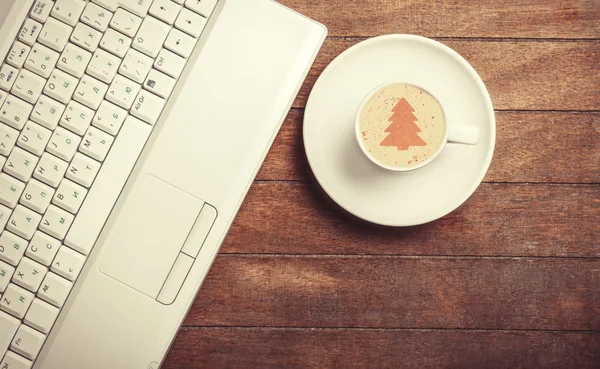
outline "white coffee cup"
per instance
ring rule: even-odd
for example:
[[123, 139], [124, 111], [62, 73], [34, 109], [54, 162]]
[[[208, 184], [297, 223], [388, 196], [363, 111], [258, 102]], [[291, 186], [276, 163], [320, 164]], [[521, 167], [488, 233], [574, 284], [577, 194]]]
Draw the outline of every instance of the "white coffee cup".
[[[476, 145], [479, 140], [479, 130], [477, 126], [460, 126], [448, 121], [444, 108], [437, 97], [427, 89], [420, 85], [413, 82], [394, 80], [380, 85], [367, 94], [361, 103], [357, 111], [355, 121], [355, 131], [357, 141], [362, 151], [373, 163], [382, 168], [394, 172], [406, 172], [416, 170], [421, 168], [432, 162], [443, 150], [446, 144], [450, 142], [459, 144]], [[439, 106], [442, 112], [443, 117], [444, 133], [438, 148], [434, 153], [430, 154], [427, 158], [416, 165], [405, 167], [391, 166], [381, 162], [370, 153], [366, 146], [362, 136], [361, 121], [361, 115], [366, 106], [377, 93], [393, 85], [406, 85], [415, 87], [425, 92], [431, 96]]]

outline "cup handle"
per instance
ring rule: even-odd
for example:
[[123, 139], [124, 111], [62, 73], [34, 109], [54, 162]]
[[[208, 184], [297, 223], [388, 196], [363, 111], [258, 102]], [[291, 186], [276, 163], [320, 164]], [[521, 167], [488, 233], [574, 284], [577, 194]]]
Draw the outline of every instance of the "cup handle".
[[459, 126], [457, 127], [449, 128], [448, 132], [447, 141], [450, 143], [454, 143], [472, 145], [476, 145], [479, 141], [480, 132], [478, 126]]

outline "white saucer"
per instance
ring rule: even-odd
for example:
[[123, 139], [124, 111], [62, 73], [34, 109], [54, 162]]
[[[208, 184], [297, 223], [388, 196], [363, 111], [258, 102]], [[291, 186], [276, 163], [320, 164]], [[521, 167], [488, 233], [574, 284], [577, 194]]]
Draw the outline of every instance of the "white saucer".
[[[318, 181], [331, 198], [347, 211], [369, 222], [390, 226], [409, 226], [430, 222], [452, 212], [471, 196], [483, 179], [491, 162], [495, 141], [495, 120], [492, 102], [482, 81], [473, 68], [457, 53], [441, 43], [423, 37], [411, 35], [388, 35], [367, 40], [352, 47], [341, 54], [326, 68], [314, 85], [306, 106], [303, 131], [305, 148], [310, 165]], [[354, 123], [356, 112], [363, 98], [375, 87], [389, 80], [403, 80], [420, 85], [433, 93], [444, 107], [449, 125], [478, 125], [481, 134], [479, 143], [473, 146], [449, 143], [433, 162], [413, 172], [392, 173], [378, 167], [362, 153], [355, 138]]]

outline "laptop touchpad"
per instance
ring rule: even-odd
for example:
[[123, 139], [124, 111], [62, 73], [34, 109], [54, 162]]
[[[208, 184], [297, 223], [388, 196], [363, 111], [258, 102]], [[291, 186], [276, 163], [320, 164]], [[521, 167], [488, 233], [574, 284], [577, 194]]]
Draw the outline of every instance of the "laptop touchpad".
[[204, 202], [155, 177], [147, 175], [134, 195], [114, 235], [109, 241], [108, 250], [100, 266], [100, 271], [109, 276], [153, 298], [157, 297], [204, 204]]

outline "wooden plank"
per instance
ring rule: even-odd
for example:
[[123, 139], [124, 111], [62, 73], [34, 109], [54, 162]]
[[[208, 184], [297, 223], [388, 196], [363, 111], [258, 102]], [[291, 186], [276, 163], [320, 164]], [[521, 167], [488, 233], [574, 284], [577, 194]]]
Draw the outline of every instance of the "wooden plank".
[[218, 256], [185, 322], [186, 326], [228, 326], [405, 328], [527, 329], [552, 330], [600, 330], [600, 259], [569, 259], [539, 258], [535, 259], [493, 258], [354, 257], [350, 256], [322, 257], [273, 256], [245, 255]]
[[[600, 113], [507, 112], [497, 112], [497, 139], [495, 155], [485, 181], [502, 182], [600, 183], [600, 117]], [[256, 179], [263, 180], [304, 180], [312, 177], [305, 155], [302, 138], [302, 128], [303, 110], [292, 110], [275, 141]]]
[[600, 228], [597, 223], [600, 218], [600, 186], [517, 185], [511, 184], [483, 184], [465, 204], [449, 215], [430, 224], [407, 228], [383, 228], [364, 223], [344, 213], [320, 189], [316, 183], [256, 183], [251, 189], [235, 221], [222, 249], [223, 253], [341, 254], [441, 255], [523, 256], [600, 257]]
[[450, 1], [436, 0], [430, 1], [400, 0], [365, 1], [357, 0], [282, 0], [282, 3], [326, 25], [331, 36], [368, 36], [393, 33], [407, 33], [418, 34], [430, 37], [476, 37], [553, 38], [600, 38], [600, 4], [594, 0], [563, 1], [549, 0], [518, 1], [512, 0], [470, 0]]
[[[597, 69], [600, 64], [600, 41], [574, 41], [570, 42], [560, 41], [545, 42], [533, 41], [442, 41], [447, 45], [454, 49], [469, 61], [481, 76], [486, 85], [496, 109], [509, 110], [600, 110], [600, 74]], [[363, 39], [329, 39], [325, 43], [294, 104], [298, 108], [304, 107], [309, 93], [317, 78], [328, 64], [343, 51]]]
[[377, 368], [422, 368], [426, 367], [453, 368], [596, 368], [600, 358], [600, 333], [492, 331], [453, 331], [405, 330], [291, 329], [182, 328], [162, 368]]

